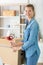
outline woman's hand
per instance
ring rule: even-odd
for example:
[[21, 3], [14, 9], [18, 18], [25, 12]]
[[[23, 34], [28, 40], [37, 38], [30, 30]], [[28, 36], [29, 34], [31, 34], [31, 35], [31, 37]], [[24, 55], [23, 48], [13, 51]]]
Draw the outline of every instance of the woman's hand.
[[11, 43], [11, 46], [14, 52], [19, 51], [17, 50], [21, 50], [21, 46], [24, 44], [21, 42], [16, 43], [13, 41], [9, 42]]
[[13, 41], [10, 42], [12, 47], [16, 47], [18, 45]]
[[22, 49], [20, 48], [22, 47], [13, 47], [13, 51], [15, 52]]
[[12, 47], [17, 47], [18, 45], [18, 47], [23, 45], [23, 43], [21, 42], [16, 43], [12, 41], [13, 42], [10, 42]]
[[13, 51], [16, 52], [17, 51], [17, 47], [12, 47]]
[[18, 42], [17, 45], [18, 46], [22, 46], [24, 44], [22, 42]]

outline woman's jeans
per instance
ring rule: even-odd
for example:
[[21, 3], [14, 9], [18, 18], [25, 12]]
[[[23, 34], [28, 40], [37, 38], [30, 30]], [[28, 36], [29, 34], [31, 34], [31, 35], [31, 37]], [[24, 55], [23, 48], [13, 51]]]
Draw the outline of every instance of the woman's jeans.
[[38, 56], [37, 51], [35, 51], [35, 52], [31, 57], [27, 58], [26, 59], [26, 65], [37, 65], [38, 60], [39, 58], [39, 54]]

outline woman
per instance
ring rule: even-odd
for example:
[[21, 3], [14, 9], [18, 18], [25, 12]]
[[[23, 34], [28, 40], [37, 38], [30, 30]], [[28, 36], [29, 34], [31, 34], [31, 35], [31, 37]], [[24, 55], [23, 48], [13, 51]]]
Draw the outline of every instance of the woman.
[[28, 23], [26, 23], [26, 27], [24, 31], [24, 38], [21, 42], [17, 43], [22, 45], [18, 47], [14, 47], [16, 45], [12, 44], [15, 42], [11, 42], [11, 43], [15, 51], [17, 50], [21, 50], [20, 49], [24, 51], [25, 51], [26, 56], [25, 54], [26, 58], [26, 65], [36, 65], [40, 54], [40, 50], [38, 46], [38, 38], [39, 26], [37, 22], [34, 17], [35, 17], [35, 13], [34, 6], [31, 4], [30, 4], [26, 6], [25, 9], [26, 21], [24, 21]]

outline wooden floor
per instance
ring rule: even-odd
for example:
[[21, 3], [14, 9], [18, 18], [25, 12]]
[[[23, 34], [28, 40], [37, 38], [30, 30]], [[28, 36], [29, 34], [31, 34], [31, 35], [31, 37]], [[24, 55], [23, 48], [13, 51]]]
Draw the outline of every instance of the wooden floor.
[[36, 65], [43, 65], [43, 63], [39, 63]]
[[[43, 63], [39, 63], [36, 65], [43, 65]], [[21, 64], [24, 65], [26, 64]]]

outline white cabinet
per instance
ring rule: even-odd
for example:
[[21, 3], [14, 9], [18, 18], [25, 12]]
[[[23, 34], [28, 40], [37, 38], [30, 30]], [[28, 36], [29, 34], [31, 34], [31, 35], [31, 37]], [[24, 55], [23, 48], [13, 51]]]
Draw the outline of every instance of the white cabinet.
[[4, 6], [6, 5], [1, 6], [3, 5], [0, 6], [0, 37], [5, 37], [6, 36], [8, 32], [14, 34], [16, 38], [21, 38], [19, 37], [23, 38], [23, 31], [25, 27], [24, 20], [25, 22], [25, 17], [23, 13], [24, 13], [25, 5], [27, 4], [23, 3], [25, 4], [22, 3], [20, 6], [20, 4], [8, 5]]
[[[4, 37], [6, 36], [8, 31], [11, 33], [13, 33], [17, 36], [15, 37], [20, 37], [20, 26], [15, 27], [14, 25], [20, 24], [20, 16], [19, 11], [20, 13], [20, 7], [16, 5], [12, 6], [14, 5], [6, 5], [8, 6], [3, 5], [5, 6], [0, 6], [0, 33], [1, 31], [0, 35], [1, 37], [5, 36]], [[17, 33], [15, 32], [15, 28], [18, 28], [16, 29]]]
[[[25, 17], [23, 13], [25, 8], [25, 4], [26, 6], [29, 2], [29, 0], [6, 0], [8, 1], [4, 0], [5, 1], [1, 0], [0, 3], [0, 37], [6, 36], [7, 32], [11, 31], [10, 32], [11, 34], [11, 32], [15, 34], [15, 37], [19, 38], [17, 37], [21, 38], [19, 37], [23, 38], [23, 31], [25, 27], [24, 21], [25, 19]], [[10, 13], [10, 14], [9, 15], [9, 13]]]

